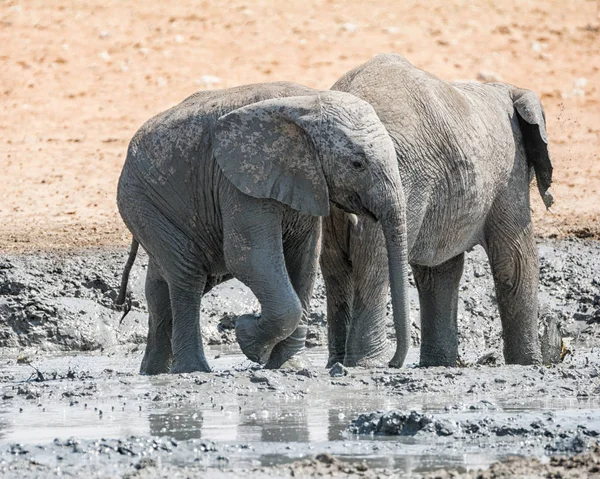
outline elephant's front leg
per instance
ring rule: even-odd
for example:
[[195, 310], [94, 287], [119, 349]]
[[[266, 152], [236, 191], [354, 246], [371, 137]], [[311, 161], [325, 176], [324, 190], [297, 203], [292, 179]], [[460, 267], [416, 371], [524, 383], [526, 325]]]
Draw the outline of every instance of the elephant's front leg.
[[500, 207], [495, 208], [493, 217], [486, 226], [485, 236], [487, 253], [490, 261], [502, 325], [505, 362], [511, 364], [536, 364], [541, 362], [541, 354], [538, 335], [538, 279], [539, 273], [538, 256], [528, 208]]
[[386, 335], [387, 304], [389, 285], [389, 275], [385, 242], [380, 225], [369, 221], [362, 220], [355, 226], [351, 226], [350, 231], [349, 246], [354, 290], [353, 295], [352, 318], [348, 327], [345, 350], [344, 364], [348, 366], [358, 366], [369, 367], [386, 365], [390, 358], [389, 342]]
[[245, 195], [239, 202], [224, 209], [223, 218], [224, 246], [225, 260], [229, 271], [252, 290], [261, 305], [261, 314], [258, 318], [252, 315], [243, 315], [236, 320], [236, 334], [238, 343], [244, 353], [250, 360], [263, 364], [268, 360], [275, 345], [292, 334], [300, 323], [302, 315], [302, 305], [293, 287], [287, 272], [283, 251], [281, 206], [272, 201], [256, 199]]
[[458, 358], [458, 341], [457, 322], [458, 290], [463, 271], [464, 259], [464, 254], [460, 254], [446, 262], [434, 267], [411, 265], [419, 294], [421, 325], [421, 339], [420, 366], [456, 366]]
[[314, 217], [307, 218], [306, 233], [303, 231], [284, 242], [284, 255], [288, 273], [293, 287], [300, 300], [302, 308], [302, 315], [301, 322], [293, 333], [275, 346], [265, 367], [271, 369], [277, 369], [283, 367], [298, 369], [310, 365], [304, 354], [305, 350], [306, 337], [308, 330], [308, 317], [310, 310], [310, 302], [317, 272], [320, 249], [321, 225], [321, 219]]

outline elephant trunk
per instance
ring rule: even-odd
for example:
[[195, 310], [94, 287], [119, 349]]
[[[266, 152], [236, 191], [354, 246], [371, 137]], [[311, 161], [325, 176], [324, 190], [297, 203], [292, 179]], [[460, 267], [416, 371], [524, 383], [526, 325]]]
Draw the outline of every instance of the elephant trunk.
[[[380, 221], [385, 238], [388, 257], [389, 274], [393, 311], [393, 315], [397, 344], [396, 352], [389, 364], [390, 367], [401, 367], [407, 355], [411, 340], [411, 325], [409, 313], [408, 286], [408, 250], [406, 206], [402, 187], [394, 186], [392, 195], [386, 195], [390, 200], [384, 203], [383, 208], [370, 207], [370, 209]], [[380, 205], [382, 196], [378, 195]]]

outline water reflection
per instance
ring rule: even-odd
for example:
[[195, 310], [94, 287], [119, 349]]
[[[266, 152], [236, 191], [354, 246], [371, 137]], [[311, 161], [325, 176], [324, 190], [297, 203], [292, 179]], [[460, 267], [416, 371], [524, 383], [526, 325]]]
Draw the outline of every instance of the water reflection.
[[156, 413], [152, 413], [148, 415], [150, 435], [157, 436], [169, 436], [177, 440], [199, 439], [202, 437], [203, 417], [202, 411], [197, 412], [193, 412], [173, 411], [175, 412]]
[[306, 407], [295, 407], [291, 410], [286, 411], [282, 410], [272, 412], [267, 415], [265, 409], [260, 413], [262, 417], [255, 419], [253, 414], [242, 419], [240, 423], [240, 429], [260, 427], [260, 440], [264, 442], [309, 442], [310, 436], [307, 421]]
[[388, 397], [373, 394], [362, 396], [349, 392], [343, 398], [330, 396], [325, 392], [319, 397], [306, 396], [302, 397], [288, 397], [284, 400], [271, 396], [266, 400], [260, 390], [246, 398], [235, 395], [226, 396], [219, 399], [217, 407], [195, 407], [187, 406], [148, 414], [150, 434], [160, 436], [171, 436], [177, 439], [205, 438], [219, 442], [239, 441], [245, 443], [257, 442], [296, 443], [339, 441], [348, 439], [344, 433], [350, 421], [357, 415], [366, 411], [390, 409], [390, 401]]
[[[117, 369], [115, 358], [82, 356], [76, 360], [80, 369], [90, 370], [92, 378], [79, 381], [57, 381], [44, 385], [42, 399], [27, 400], [19, 396], [12, 398], [12, 384], [0, 385], [0, 392], [10, 393], [0, 404], [0, 443], [46, 444], [56, 437], [85, 439], [154, 436], [171, 437], [180, 442], [191, 440], [214, 441], [218, 448], [228, 452], [233, 465], [277, 464], [327, 451], [342, 459], [367, 461], [370, 466], [407, 471], [431, 470], [445, 466], [471, 469], [484, 466], [499, 453], [493, 444], [483, 453], [476, 447], [467, 451], [462, 447], [449, 447], [428, 436], [407, 438], [353, 437], [345, 433], [347, 425], [359, 414], [368, 411], [397, 409], [422, 411], [467, 419], [474, 414], [488, 414], [481, 397], [449, 397], [442, 395], [392, 395], [383, 388], [375, 388], [368, 380], [360, 381], [361, 370], [354, 371], [355, 380], [344, 385], [343, 377], [331, 385], [329, 378], [304, 382], [293, 375], [283, 382], [275, 372], [272, 390], [266, 391], [262, 383], [249, 383], [246, 374], [238, 374], [231, 384], [220, 379], [213, 382], [214, 377], [242, 362], [241, 355], [236, 350], [233, 355], [223, 354], [215, 363], [216, 374], [184, 377], [103, 374], [104, 368]], [[526, 415], [540, 411], [553, 411], [557, 422], [579, 425], [599, 421], [597, 411], [600, 404], [598, 398], [540, 398], [520, 403], [512, 398], [505, 401], [495, 399], [488, 412], [503, 421], [519, 413]], [[174, 388], [185, 388], [196, 379], [201, 379], [200, 387], [181, 395], [175, 393], [171, 402], [151, 400], [157, 395]], [[45, 360], [47, 369], [65, 370], [72, 366], [72, 358], [58, 357]], [[119, 370], [134, 372], [140, 364], [136, 356], [117, 365]], [[5, 372], [27, 377], [27, 373], [15, 366]], [[314, 354], [314, 365], [325, 362], [325, 353]], [[471, 410], [469, 406], [475, 403], [481, 407]]]

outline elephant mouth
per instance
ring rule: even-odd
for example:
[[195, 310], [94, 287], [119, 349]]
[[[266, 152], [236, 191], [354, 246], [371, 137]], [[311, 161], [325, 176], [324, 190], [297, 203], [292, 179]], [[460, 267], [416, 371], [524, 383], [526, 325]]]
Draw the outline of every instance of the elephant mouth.
[[330, 202], [343, 211], [350, 214], [354, 214], [364, 216], [377, 223], [378, 219], [368, 208], [367, 209], [357, 196], [353, 198], [352, 207], [349, 207], [333, 200], [330, 200]]

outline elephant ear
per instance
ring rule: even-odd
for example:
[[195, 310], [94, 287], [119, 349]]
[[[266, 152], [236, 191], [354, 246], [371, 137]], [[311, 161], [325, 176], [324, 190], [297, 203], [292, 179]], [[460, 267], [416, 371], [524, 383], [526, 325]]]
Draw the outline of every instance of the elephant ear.
[[327, 216], [329, 212], [329, 193], [319, 154], [315, 146], [319, 129], [321, 105], [317, 95], [311, 96], [286, 97], [262, 101], [239, 108], [219, 118], [215, 126], [214, 156], [226, 177], [242, 192], [255, 198], [271, 198], [287, 205], [298, 211], [316, 216]]
[[548, 140], [546, 131], [545, 118], [544, 112], [540, 101], [535, 93], [529, 90], [521, 89], [515, 89], [512, 94], [514, 107], [519, 119], [519, 123], [528, 160], [533, 166], [535, 171], [538, 188], [547, 209], [553, 204], [554, 200], [551, 193], [548, 191], [552, 182], [552, 175], [553, 169], [548, 150]]

